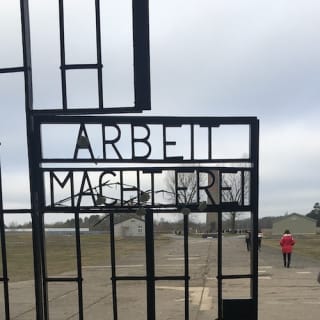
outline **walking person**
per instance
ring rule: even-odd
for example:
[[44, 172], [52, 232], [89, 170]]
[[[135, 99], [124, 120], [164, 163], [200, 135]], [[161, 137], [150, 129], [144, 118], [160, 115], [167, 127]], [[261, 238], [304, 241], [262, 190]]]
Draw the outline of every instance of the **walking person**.
[[251, 245], [251, 233], [250, 231], [246, 231], [246, 235], [245, 239], [247, 250], [248, 251], [250, 251]]
[[291, 259], [292, 251], [295, 241], [289, 230], [287, 229], [282, 236], [280, 240], [280, 246], [282, 247], [282, 251], [283, 257], [284, 267], [289, 268], [290, 268]]
[[259, 229], [258, 234], [258, 249], [260, 252], [261, 248], [261, 247], [263, 235], [262, 231]]

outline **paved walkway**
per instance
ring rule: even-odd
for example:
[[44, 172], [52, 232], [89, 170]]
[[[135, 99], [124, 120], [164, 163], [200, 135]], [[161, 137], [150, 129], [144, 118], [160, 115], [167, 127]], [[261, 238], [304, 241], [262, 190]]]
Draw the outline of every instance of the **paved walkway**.
[[[291, 269], [282, 268], [280, 249], [278, 250], [263, 246], [260, 253], [259, 270], [259, 320], [268, 320], [272, 319], [281, 320], [313, 320], [318, 319], [320, 311], [320, 285], [317, 281], [317, 275], [319, 271], [319, 262], [293, 255]], [[211, 320], [217, 318], [216, 258], [216, 239], [190, 239], [190, 320]], [[112, 294], [110, 278], [111, 274], [110, 266], [83, 267], [84, 319], [113, 319], [112, 302]], [[164, 320], [173, 320], [184, 319], [184, 281], [158, 281], [156, 285], [156, 301], [157, 319]], [[118, 305], [118, 319], [131, 319], [138, 320], [146, 319], [146, 287], [144, 281], [126, 282], [119, 282], [117, 287]], [[50, 320], [77, 320], [78, 316], [77, 285], [70, 283], [49, 283], [49, 292]], [[33, 281], [10, 283], [11, 319], [20, 320], [35, 320], [33, 289]], [[248, 251], [246, 251], [243, 238], [223, 238], [223, 274], [229, 274], [249, 273]], [[183, 244], [182, 237], [177, 237], [169, 248], [158, 247], [156, 254], [156, 275], [183, 275]], [[224, 298], [248, 298], [250, 294], [250, 282], [246, 279], [240, 280], [225, 280], [223, 289]], [[118, 261], [118, 275], [144, 275], [145, 269], [144, 264], [132, 257], [129, 261]]]

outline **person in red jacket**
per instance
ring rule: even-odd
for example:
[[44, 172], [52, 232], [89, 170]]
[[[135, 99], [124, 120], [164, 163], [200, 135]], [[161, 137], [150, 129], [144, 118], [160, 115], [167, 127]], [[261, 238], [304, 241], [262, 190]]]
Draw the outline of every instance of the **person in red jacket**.
[[290, 266], [291, 259], [292, 249], [295, 243], [295, 241], [289, 230], [285, 230], [284, 234], [282, 236], [280, 241], [280, 245], [282, 248], [283, 257], [284, 267], [285, 267], [289, 268]]

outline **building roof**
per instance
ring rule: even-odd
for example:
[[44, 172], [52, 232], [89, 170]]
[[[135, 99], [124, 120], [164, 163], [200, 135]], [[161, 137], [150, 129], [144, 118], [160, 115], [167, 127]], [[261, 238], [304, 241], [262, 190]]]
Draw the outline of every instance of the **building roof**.
[[144, 223], [145, 223], [145, 220], [140, 218], [141, 217], [135, 216], [129, 215], [131, 216], [126, 216], [125, 218], [120, 221], [115, 222], [114, 225], [117, 225], [132, 219], [140, 221]]
[[317, 222], [316, 220], [311, 218], [304, 215], [303, 215], [296, 213], [292, 213], [290, 214], [285, 216], [281, 218], [275, 222], [273, 223], [275, 224], [279, 222], [294, 216], [296, 216], [300, 218], [302, 218], [306, 220], [308, 220], [315, 223]]

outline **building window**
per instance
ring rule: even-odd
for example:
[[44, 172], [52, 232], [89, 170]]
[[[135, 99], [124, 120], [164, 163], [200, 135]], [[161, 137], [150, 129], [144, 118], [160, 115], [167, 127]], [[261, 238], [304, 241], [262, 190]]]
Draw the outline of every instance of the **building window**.
[[143, 229], [142, 231], [142, 225], [139, 225], [138, 228], [138, 233], [142, 233]]

